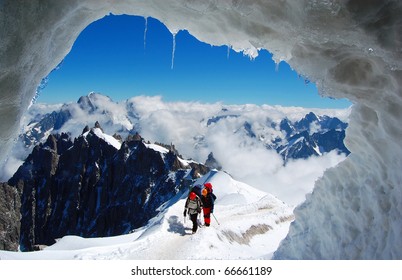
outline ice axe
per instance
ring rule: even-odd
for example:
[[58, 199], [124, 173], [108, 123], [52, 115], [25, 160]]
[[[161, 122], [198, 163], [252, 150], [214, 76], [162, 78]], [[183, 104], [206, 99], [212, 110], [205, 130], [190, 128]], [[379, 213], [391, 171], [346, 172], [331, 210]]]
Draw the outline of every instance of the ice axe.
[[220, 225], [220, 224], [213, 213], [211, 213], [218, 225]]

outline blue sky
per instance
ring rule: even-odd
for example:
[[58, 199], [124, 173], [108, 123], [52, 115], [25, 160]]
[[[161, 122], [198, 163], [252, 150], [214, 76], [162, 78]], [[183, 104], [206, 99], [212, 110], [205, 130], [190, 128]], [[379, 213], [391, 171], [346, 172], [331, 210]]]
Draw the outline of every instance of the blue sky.
[[200, 42], [186, 31], [180, 31], [176, 36], [175, 43], [174, 65], [172, 70], [173, 36], [162, 23], [152, 18], [147, 19], [146, 39], [144, 43], [145, 18], [140, 17], [110, 15], [89, 25], [78, 37], [71, 51], [62, 62], [59, 69], [50, 73], [46, 86], [40, 93], [38, 102], [58, 103], [76, 101], [81, 96], [93, 91], [110, 96], [115, 101], [121, 101], [137, 95], [162, 95], [164, 101], [199, 101], [205, 103], [223, 102], [225, 104], [244, 104], [246, 103], [324, 108], [346, 108], [352, 104], [346, 100], [336, 100], [320, 97], [314, 84], [306, 84], [304, 80], [285, 63], [281, 63], [277, 67], [272, 60], [269, 52], [263, 50], [255, 60], [251, 60], [242, 54], [229, 50], [226, 46], [216, 47]]

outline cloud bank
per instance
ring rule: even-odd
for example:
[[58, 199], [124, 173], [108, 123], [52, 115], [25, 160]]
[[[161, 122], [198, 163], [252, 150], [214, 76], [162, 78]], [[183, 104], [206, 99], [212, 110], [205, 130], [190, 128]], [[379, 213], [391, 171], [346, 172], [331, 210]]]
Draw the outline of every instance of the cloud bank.
[[[174, 143], [179, 151], [183, 156], [204, 162], [211, 151], [225, 171], [232, 175], [235, 179], [246, 183], [276, 196], [283, 201], [294, 206], [304, 201], [306, 194], [312, 191], [315, 181], [322, 175], [325, 170], [334, 166], [347, 157], [334, 151], [319, 157], [312, 157], [306, 160], [291, 160], [285, 165], [282, 158], [273, 150], [269, 150], [264, 144], [282, 133], [275, 127], [270, 126], [273, 121], [279, 123], [282, 119], [287, 118], [292, 121], [299, 120], [312, 111], [317, 114], [337, 117], [343, 121], [348, 121], [349, 109], [334, 110], [274, 106], [265, 105], [261, 106], [249, 104], [243, 105], [224, 105], [219, 103], [209, 104], [182, 102], [176, 102], [172, 103], [164, 102], [160, 96], [151, 97], [140, 96], [130, 99], [129, 101], [141, 117], [139, 121], [141, 128], [141, 134], [146, 140], [168, 143]], [[245, 123], [249, 124], [256, 135], [253, 139], [244, 128]], [[218, 121], [207, 123], [214, 116], [221, 116]]]

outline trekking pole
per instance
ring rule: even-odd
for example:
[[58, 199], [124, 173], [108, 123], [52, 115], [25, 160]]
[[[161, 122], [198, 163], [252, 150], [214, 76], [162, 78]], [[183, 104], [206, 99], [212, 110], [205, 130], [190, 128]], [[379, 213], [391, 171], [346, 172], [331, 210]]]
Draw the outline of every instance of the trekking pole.
[[211, 213], [214, 218], [216, 221], [219, 226], [220, 224], [213, 213]]

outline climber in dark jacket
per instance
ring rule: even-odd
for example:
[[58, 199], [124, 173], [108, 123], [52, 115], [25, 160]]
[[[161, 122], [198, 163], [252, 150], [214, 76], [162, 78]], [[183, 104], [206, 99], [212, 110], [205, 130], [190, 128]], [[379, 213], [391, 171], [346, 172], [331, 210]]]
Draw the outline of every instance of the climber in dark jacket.
[[195, 192], [190, 192], [190, 193], [186, 201], [185, 206], [184, 212], [183, 214], [185, 218], [187, 213], [187, 211], [193, 224], [192, 231], [193, 235], [197, 231], [198, 227], [198, 223], [197, 218], [199, 213], [201, 213], [201, 209], [203, 205], [201, 199], [197, 196]]
[[216, 197], [212, 190], [212, 184], [210, 183], [205, 183], [204, 186], [205, 187], [202, 191], [202, 195], [201, 200], [203, 205], [204, 223], [206, 227], [210, 226], [210, 220], [211, 222], [210, 216], [212, 212], [213, 214], [214, 208], [214, 203], [216, 199]]

